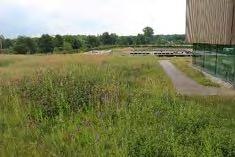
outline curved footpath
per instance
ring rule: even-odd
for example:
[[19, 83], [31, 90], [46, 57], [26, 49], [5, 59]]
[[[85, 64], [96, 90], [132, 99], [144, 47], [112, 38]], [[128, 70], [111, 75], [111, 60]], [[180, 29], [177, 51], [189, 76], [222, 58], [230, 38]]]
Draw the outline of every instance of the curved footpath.
[[169, 60], [162, 60], [161, 59], [160, 64], [167, 74], [171, 79], [177, 91], [177, 93], [184, 95], [193, 96], [191, 95], [206, 96], [220, 95], [227, 96], [231, 96], [235, 95], [235, 90], [226, 88], [222, 88], [208, 87], [198, 84], [198, 83], [187, 76], [182, 72], [175, 67]]

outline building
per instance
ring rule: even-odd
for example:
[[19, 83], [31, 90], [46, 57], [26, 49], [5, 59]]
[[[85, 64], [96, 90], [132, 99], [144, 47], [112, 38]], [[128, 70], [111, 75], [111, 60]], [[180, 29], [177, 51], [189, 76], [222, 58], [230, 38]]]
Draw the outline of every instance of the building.
[[235, 0], [187, 0], [186, 25], [186, 38], [188, 42], [193, 44], [194, 46], [193, 64], [201, 68], [205, 71], [223, 79], [230, 82], [235, 85]]

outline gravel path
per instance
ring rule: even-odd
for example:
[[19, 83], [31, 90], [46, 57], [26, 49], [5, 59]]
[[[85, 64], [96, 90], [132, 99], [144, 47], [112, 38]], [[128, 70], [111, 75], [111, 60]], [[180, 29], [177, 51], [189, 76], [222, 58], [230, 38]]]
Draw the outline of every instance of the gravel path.
[[184, 95], [198, 95], [203, 96], [222, 95], [235, 95], [235, 90], [222, 88], [208, 87], [198, 84], [198, 83], [187, 76], [182, 72], [175, 67], [169, 60], [162, 60], [161, 59], [160, 64], [163, 68], [167, 74], [171, 79], [178, 93]]

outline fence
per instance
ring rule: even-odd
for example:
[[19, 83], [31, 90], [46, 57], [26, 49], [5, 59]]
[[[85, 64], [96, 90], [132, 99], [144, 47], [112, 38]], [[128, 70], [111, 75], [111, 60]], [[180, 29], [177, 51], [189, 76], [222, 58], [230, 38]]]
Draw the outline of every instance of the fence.
[[193, 49], [194, 49], [193, 54], [193, 64], [200, 67], [200, 68], [209, 73], [213, 75], [231, 83], [235, 86], [235, 46], [225, 46], [217, 45], [199, 44], [194, 44]]

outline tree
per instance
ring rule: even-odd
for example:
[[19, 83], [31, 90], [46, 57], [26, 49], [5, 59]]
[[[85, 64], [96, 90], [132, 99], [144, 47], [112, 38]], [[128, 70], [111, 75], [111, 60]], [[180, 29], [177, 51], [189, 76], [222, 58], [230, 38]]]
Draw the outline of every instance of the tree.
[[110, 34], [107, 32], [103, 33], [100, 37], [100, 39], [103, 45], [115, 45], [117, 42], [118, 36], [115, 34], [114, 33]]
[[35, 41], [31, 38], [30, 37], [26, 37], [25, 39], [25, 43], [27, 48], [27, 53], [32, 54], [36, 52], [36, 45]]
[[148, 44], [152, 43], [154, 34], [154, 30], [150, 27], [145, 27], [143, 30], [145, 38], [146, 43], [144, 44]]
[[111, 45], [113, 45], [117, 44], [118, 38], [118, 37], [115, 33], [111, 33], [113, 34], [110, 34], [110, 41]]
[[128, 38], [127, 36], [126, 42], [127, 40], [127, 45], [133, 45], [134, 43], [133, 37], [129, 36]]
[[5, 39], [3, 43], [3, 49], [8, 49], [13, 46], [13, 41], [9, 39]]
[[3, 37], [3, 35], [0, 35], [0, 54], [3, 48], [4, 35]]
[[72, 44], [72, 48], [76, 50], [80, 49], [82, 46], [82, 44], [80, 40], [78, 39], [73, 39]]
[[67, 42], [64, 42], [63, 46], [63, 50], [70, 52], [69, 51], [73, 50], [71, 43]]
[[142, 45], [146, 44], [146, 40], [144, 35], [140, 34], [138, 34], [136, 38], [135, 43], [137, 45]]
[[63, 37], [60, 35], [56, 35], [54, 39], [54, 45], [58, 50], [62, 51], [64, 43]]
[[110, 37], [110, 36], [108, 32], [103, 33], [100, 37], [100, 39], [103, 45], [111, 45], [110, 40], [111, 42]]
[[39, 38], [38, 43], [39, 51], [45, 53], [52, 53], [54, 49], [53, 39], [50, 35], [46, 34], [45, 34], [40, 37], [42, 38]]
[[85, 43], [86, 41], [86, 46], [87, 48], [91, 48], [98, 47], [100, 45], [100, 41], [99, 41], [98, 37], [92, 35], [88, 35], [90, 36], [87, 36], [86, 40]]
[[153, 37], [154, 33], [154, 30], [150, 27], [145, 27], [143, 30], [145, 38], [146, 37]]
[[73, 43], [71, 42], [74, 40], [75, 36], [70, 35], [66, 35], [63, 37], [65, 42]]
[[36, 46], [35, 42], [32, 38], [21, 36], [19, 36], [16, 40], [15, 45], [14, 43], [13, 50], [15, 51], [19, 54], [24, 54], [29, 53], [27, 54], [32, 54], [36, 52]]
[[125, 46], [129, 45], [133, 45], [134, 41], [134, 38], [131, 36], [122, 36], [118, 38], [118, 44], [121, 45], [127, 45]]
[[14, 43], [13, 50], [18, 54], [26, 54], [27, 53], [27, 49], [25, 40], [23, 39], [26, 37], [20, 36], [16, 39], [15, 45]]

